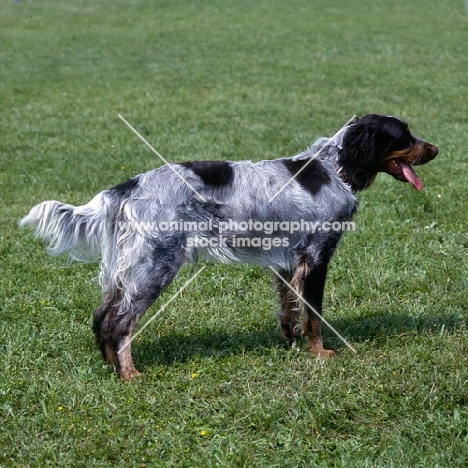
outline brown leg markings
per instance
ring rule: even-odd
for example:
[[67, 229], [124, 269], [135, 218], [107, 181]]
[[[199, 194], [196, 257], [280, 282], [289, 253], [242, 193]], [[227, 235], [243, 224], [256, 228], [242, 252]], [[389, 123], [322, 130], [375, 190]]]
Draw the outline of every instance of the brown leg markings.
[[115, 253], [116, 257], [114, 268], [121, 262], [126, 266], [124, 271], [115, 276], [119, 279], [105, 278], [105, 291], [111, 291], [105, 298], [100, 307], [95, 311], [93, 327], [96, 337], [96, 341], [105, 361], [114, 364], [120, 377], [124, 380], [128, 380], [139, 374], [134, 365], [131, 352], [131, 344], [133, 330], [142, 316], [161, 293], [172, 282], [184, 260], [185, 241], [183, 235], [168, 237], [163, 244], [153, 245], [153, 241], [147, 240], [147, 246], [153, 246], [153, 251], [142, 253], [138, 252], [130, 256], [124, 247], [117, 249]]
[[[299, 318], [299, 308], [297, 305], [297, 301], [292, 301], [289, 297], [288, 291], [282, 291], [287, 288], [284, 284], [280, 291], [281, 309], [277, 315], [280, 322], [281, 329], [280, 332], [280, 338], [287, 341], [293, 342], [295, 337], [299, 336], [298, 332]], [[279, 285], [277, 289], [280, 289]]]
[[117, 370], [119, 374], [122, 379], [127, 381], [132, 379], [133, 377], [141, 375], [137, 370], [134, 365], [131, 353], [131, 335], [128, 335], [121, 340], [121, 348], [119, 348], [117, 355]]
[[304, 286], [304, 281], [309, 272], [309, 257], [306, 255], [301, 258], [298, 266], [293, 274], [284, 271], [280, 272], [281, 276], [287, 281], [292, 288], [288, 287], [282, 279], [276, 277], [276, 282], [280, 297], [281, 309], [277, 315], [280, 322], [280, 338], [293, 342], [295, 338], [300, 337], [299, 324], [299, 315], [301, 304], [299, 298], [303, 294]]
[[114, 309], [114, 314], [109, 319], [108, 332], [106, 342], [107, 347], [112, 351], [116, 359], [115, 364], [117, 372], [122, 379], [127, 381], [140, 374], [135, 367], [132, 358], [131, 348], [132, 334], [136, 325], [141, 317], [150, 305], [152, 301], [148, 300], [135, 300], [129, 309], [124, 312], [117, 313], [118, 309]]
[[321, 319], [317, 315], [312, 312], [312, 318], [307, 315], [304, 321], [304, 328], [303, 333], [307, 338], [307, 348], [311, 354], [319, 356], [328, 358], [335, 357], [336, 354], [335, 351], [326, 349], [323, 346], [321, 330]]
[[[111, 298], [108, 294], [101, 305], [94, 313], [94, 320], [93, 327], [96, 337], [96, 342], [105, 362], [115, 366], [120, 376], [125, 380], [130, 380], [133, 376], [140, 375], [134, 366], [131, 354], [131, 333], [135, 324], [135, 318], [131, 311], [123, 314], [119, 315], [119, 303], [121, 295], [119, 293], [116, 297]], [[123, 330], [127, 331], [127, 334], [122, 336], [119, 333]]]
[[99, 308], [94, 312], [93, 329], [96, 339], [96, 343], [102, 355], [105, 362], [113, 365], [117, 365], [117, 357], [111, 346], [107, 339], [109, 332], [109, 324], [110, 318], [115, 314], [115, 309], [112, 298], [108, 295], [103, 301]]
[[[279, 293], [281, 310], [276, 314], [280, 323], [280, 338], [293, 343], [295, 337], [299, 336], [298, 332], [299, 310], [297, 298], [292, 297], [293, 293], [282, 280], [276, 277], [275, 280], [277, 289]], [[288, 275], [281, 275], [286, 279], [288, 279]]]
[[307, 348], [312, 354], [324, 357], [334, 357], [336, 353], [332, 350], [328, 350], [323, 347], [321, 328], [322, 301], [327, 271], [327, 265], [319, 265], [313, 269], [307, 277], [304, 283], [304, 298], [313, 308], [315, 312], [307, 306], [305, 307], [306, 311], [304, 319], [303, 335], [307, 337]]

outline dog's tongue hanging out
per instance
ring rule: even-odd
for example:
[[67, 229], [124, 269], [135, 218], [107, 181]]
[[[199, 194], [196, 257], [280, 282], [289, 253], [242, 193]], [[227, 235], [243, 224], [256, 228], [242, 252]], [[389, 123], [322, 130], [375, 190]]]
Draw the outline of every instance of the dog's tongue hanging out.
[[418, 191], [422, 189], [422, 183], [420, 179], [412, 167], [401, 162], [398, 163], [401, 167], [403, 175], [408, 182], [412, 184], [414, 188]]
[[398, 180], [403, 181], [409, 182], [418, 191], [422, 189], [422, 183], [412, 166], [410, 166], [404, 162], [393, 159], [387, 162], [386, 167], [386, 172], [387, 172]]

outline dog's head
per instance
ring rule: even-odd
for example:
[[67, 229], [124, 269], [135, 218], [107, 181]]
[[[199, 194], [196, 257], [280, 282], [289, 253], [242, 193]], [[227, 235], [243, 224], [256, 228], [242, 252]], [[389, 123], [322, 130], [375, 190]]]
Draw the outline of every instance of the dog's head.
[[381, 115], [369, 114], [352, 123], [345, 129], [340, 147], [338, 161], [342, 168], [343, 174], [346, 179], [356, 191], [366, 189], [373, 181], [377, 173], [382, 172], [388, 173], [398, 180], [411, 183], [416, 190], [421, 190], [422, 182], [415, 172], [414, 167], [428, 162], [436, 157], [438, 153], [438, 147], [412, 135], [406, 123], [399, 118]]

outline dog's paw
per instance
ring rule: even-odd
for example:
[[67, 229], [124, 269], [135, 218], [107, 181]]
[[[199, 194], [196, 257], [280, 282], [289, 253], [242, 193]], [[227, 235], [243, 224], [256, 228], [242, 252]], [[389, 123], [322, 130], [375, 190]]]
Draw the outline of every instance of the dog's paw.
[[328, 359], [336, 357], [336, 352], [333, 350], [323, 349], [317, 353], [317, 357], [318, 356], [322, 358]]
[[129, 369], [123, 370], [119, 373], [120, 378], [125, 381], [130, 381], [134, 378], [142, 375], [141, 373], [134, 368], [133, 369]]
[[321, 346], [308, 346], [308, 348], [309, 352], [313, 355], [321, 358], [328, 359], [336, 357], [336, 353], [334, 350], [330, 350], [326, 349]]

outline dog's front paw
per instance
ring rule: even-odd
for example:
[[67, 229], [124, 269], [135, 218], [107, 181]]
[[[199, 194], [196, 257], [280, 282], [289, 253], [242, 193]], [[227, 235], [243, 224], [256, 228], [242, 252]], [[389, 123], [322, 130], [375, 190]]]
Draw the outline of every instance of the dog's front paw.
[[322, 347], [322, 350], [317, 353], [317, 356], [319, 356], [327, 359], [336, 357], [336, 352], [333, 350], [323, 349]]
[[321, 345], [313, 345], [309, 344], [308, 347], [309, 352], [313, 355], [316, 356], [327, 359], [336, 357], [336, 352], [333, 350], [326, 349]]
[[134, 368], [130, 369], [125, 369], [120, 371], [119, 374], [120, 378], [125, 381], [130, 381], [135, 377], [141, 376], [141, 373]]

